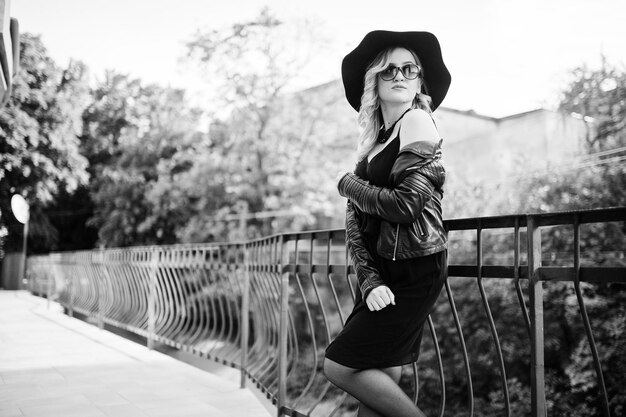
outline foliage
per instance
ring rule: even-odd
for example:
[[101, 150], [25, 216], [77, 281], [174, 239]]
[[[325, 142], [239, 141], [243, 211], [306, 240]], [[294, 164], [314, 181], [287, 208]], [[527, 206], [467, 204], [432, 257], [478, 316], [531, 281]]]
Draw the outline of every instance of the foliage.
[[200, 113], [188, 105], [183, 91], [151, 85], [145, 86], [138, 80], [132, 79], [125, 75], [108, 72], [104, 81], [92, 91], [93, 100], [84, 112], [84, 128], [82, 137], [83, 151], [90, 161], [90, 170], [94, 178], [90, 185], [91, 195], [95, 209], [89, 223], [98, 229], [100, 245], [121, 246], [143, 244], [163, 244], [177, 242], [176, 231], [177, 222], [184, 221], [180, 214], [186, 207], [185, 201], [173, 199], [164, 202], [157, 190], [164, 188], [159, 183], [164, 176], [173, 176], [190, 168], [190, 159], [179, 158], [181, 153], [194, 154], [193, 150], [204, 137], [198, 130]]
[[603, 56], [601, 68], [593, 70], [584, 65], [574, 69], [571, 74], [572, 81], [562, 94], [560, 108], [565, 111], [577, 113], [585, 117], [592, 118], [595, 125], [595, 131], [590, 133], [587, 139], [590, 152], [596, 152], [626, 146], [626, 70], [617, 68], [606, 60]]
[[[456, 187], [465, 196], [452, 209], [469, 216], [474, 212], [489, 210], [493, 213], [555, 212], [626, 205], [626, 170], [622, 161], [626, 142], [625, 118], [626, 110], [626, 72], [613, 68], [605, 61], [601, 69], [593, 71], [583, 67], [572, 70], [572, 82], [562, 97], [561, 109], [575, 112], [593, 122], [586, 144], [587, 156], [582, 157], [575, 168], [522, 178], [514, 190], [510, 187], [499, 187], [496, 194], [492, 188], [468, 182], [467, 187]], [[544, 286], [544, 324], [546, 380], [546, 395], [550, 414], [574, 416], [602, 415], [599, 387], [575, 289], [572, 283], [546, 282]], [[626, 288], [619, 284], [599, 284], [581, 283], [581, 293], [588, 312], [604, 375], [612, 415], [622, 415], [626, 406], [626, 399], [622, 393], [626, 368], [624, 347], [626, 307]], [[472, 365], [472, 378], [477, 399], [476, 408], [479, 415], [491, 415], [503, 409], [502, 395], [497, 386], [492, 343], [489, 333], [476, 327], [485, 320], [469, 283], [458, 283], [454, 293], [461, 318]], [[504, 352], [508, 378], [515, 380], [509, 386], [511, 398], [520, 395], [528, 401], [528, 382], [529, 351], [519, 349], [507, 350], [507, 346], [527, 346], [528, 338], [523, 329], [519, 306], [513, 289], [489, 283], [486, 288]], [[624, 266], [625, 225], [621, 223], [581, 225], [581, 265]], [[574, 257], [573, 227], [544, 228], [542, 239], [543, 265], [572, 266]], [[512, 235], [486, 234], [483, 247], [485, 262], [506, 264], [511, 262], [501, 262], [504, 253], [510, 253]], [[454, 367], [449, 376], [452, 404], [462, 397], [466, 382], [457, 380], [463, 373], [461, 356], [457, 353], [444, 359]], [[466, 237], [453, 247], [460, 252], [454, 258], [472, 264], [475, 247], [475, 236]], [[453, 326], [446, 325], [439, 332], [443, 346], [458, 346]], [[439, 306], [436, 315], [444, 314], [445, 307]], [[523, 234], [521, 248], [526, 247]], [[437, 383], [427, 380], [425, 386]], [[521, 411], [512, 415], [526, 415]]]
[[[205, 71], [208, 85], [215, 86], [216, 97], [213, 105], [221, 110], [214, 113], [223, 120], [213, 123], [211, 134], [215, 157], [219, 160], [221, 173], [229, 178], [227, 193], [232, 196], [221, 203], [221, 214], [271, 212], [275, 220], [253, 220], [249, 222], [248, 236], [263, 235], [287, 228], [301, 229], [307, 226], [324, 226], [319, 220], [335, 218], [337, 206], [330, 202], [332, 181], [324, 155], [325, 150], [331, 151], [338, 138], [324, 131], [324, 123], [335, 117], [334, 104], [341, 100], [336, 90], [329, 90], [330, 95], [290, 94], [294, 80], [298, 80], [313, 54], [323, 45], [321, 36], [310, 22], [281, 23], [268, 9], [263, 9], [254, 20], [223, 29], [200, 32], [188, 43], [189, 55], [200, 64]], [[320, 172], [324, 173], [324, 181], [320, 181]]]
[[52, 61], [39, 37], [23, 33], [20, 38], [20, 70], [15, 78], [9, 103], [0, 110], [0, 213], [0, 229], [8, 229], [7, 249], [14, 250], [21, 247], [21, 227], [12, 216], [9, 206], [12, 194], [22, 194], [31, 206], [31, 227], [29, 247], [36, 252], [55, 246], [57, 233], [46, 213], [46, 209], [60, 192], [72, 192], [88, 180], [86, 159], [80, 154], [77, 134], [81, 128], [80, 111], [87, 97], [87, 87], [85, 79], [85, 66], [78, 62], [71, 62], [66, 69], [60, 68]]

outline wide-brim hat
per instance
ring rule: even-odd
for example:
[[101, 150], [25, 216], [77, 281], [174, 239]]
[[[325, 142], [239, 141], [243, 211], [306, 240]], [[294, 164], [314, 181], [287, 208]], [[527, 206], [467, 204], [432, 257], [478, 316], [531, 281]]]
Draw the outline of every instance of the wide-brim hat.
[[364, 77], [368, 66], [381, 51], [389, 47], [404, 47], [416, 53], [421, 63], [423, 71], [423, 76], [428, 92], [432, 100], [432, 109], [434, 110], [440, 105], [447, 93], [451, 80], [450, 74], [443, 61], [440, 45], [435, 35], [429, 32], [419, 31], [399, 32], [376, 30], [367, 34], [356, 48], [344, 57], [342, 64], [342, 76], [346, 97], [350, 104], [355, 110], [359, 111], [364, 87]]

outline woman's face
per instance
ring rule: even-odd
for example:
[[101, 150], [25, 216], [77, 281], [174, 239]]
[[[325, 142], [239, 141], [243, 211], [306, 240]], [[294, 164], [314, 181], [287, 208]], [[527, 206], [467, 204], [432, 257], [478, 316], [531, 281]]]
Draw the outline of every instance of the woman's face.
[[[377, 79], [377, 88], [379, 97], [382, 103], [391, 104], [411, 103], [420, 89], [420, 76], [412, 80], [406, 78], [401, 70], [397, 70], [395, 76], [390, 80], [383, 80], [379, 75]], [[396, 48], [390, 53], [388, 66], [398, 67], [401, 68], [408, 64], [417, 65], [416, 61], [412, 53], [408, 50], [404, 48]]]

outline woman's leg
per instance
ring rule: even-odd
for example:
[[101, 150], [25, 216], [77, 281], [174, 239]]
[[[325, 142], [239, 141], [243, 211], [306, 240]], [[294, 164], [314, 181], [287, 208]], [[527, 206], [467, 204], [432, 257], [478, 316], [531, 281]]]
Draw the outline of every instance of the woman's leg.
[[[402, 366], [398, 366], [396, 367], [384, 368], [380, 370], [390, 376], [394, 383], [399, 384], [401, 378]], [[382, 415], [373, 410], [362, 403], [359, 403], [359, 405], [357, 417], [383, 417]]]
[[325, 358], [324, 369], [326, 377], [334, 384], [350, 394], [369, 409], [384, 417], [426, 417], [403, 391], [390, 375], [380, 369], [370, 369], [360, 370], [344, 366]]

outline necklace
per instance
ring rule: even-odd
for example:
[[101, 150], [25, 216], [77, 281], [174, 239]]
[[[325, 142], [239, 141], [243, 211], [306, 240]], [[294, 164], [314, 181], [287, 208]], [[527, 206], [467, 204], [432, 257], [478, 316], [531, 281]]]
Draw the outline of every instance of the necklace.
[[391, 135], [394, 130], [395, 126], [402, 118], [411, 108], [409, 108], [391, 125], [389, 129], [385, 129], [383, 124], [380, 130], [377, 138], [377, 142], [380, 144], [384, 144], [389, 139]]

